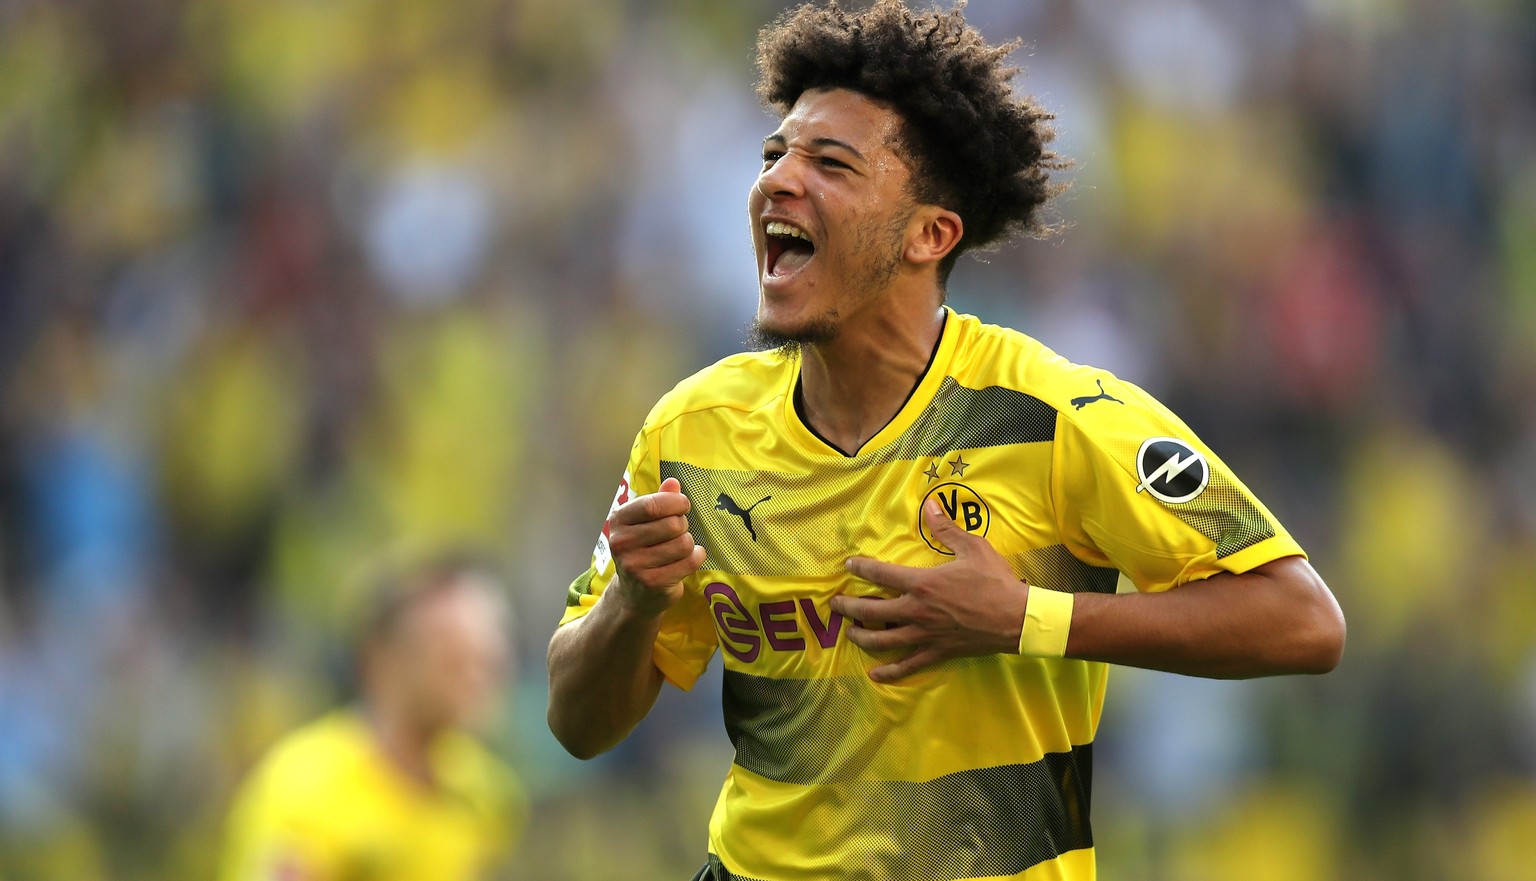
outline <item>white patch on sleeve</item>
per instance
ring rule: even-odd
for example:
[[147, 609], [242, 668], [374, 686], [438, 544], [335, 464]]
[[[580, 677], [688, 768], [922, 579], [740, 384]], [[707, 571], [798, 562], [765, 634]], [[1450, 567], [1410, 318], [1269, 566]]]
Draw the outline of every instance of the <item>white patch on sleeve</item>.
[[[593, 569], [600, 578], [605, 579], [612, 577], [613, 573], [612, 556], [608, 539], [609, 527], [606, 519], [593, 552]], [[631, 499], [631, 475], [626, 469], [607, 516], [611, 517], [614, 512]]]

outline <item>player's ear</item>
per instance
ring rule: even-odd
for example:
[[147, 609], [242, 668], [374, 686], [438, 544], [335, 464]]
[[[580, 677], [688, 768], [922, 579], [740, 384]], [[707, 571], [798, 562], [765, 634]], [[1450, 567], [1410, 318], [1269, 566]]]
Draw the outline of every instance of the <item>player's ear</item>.
[[953, 250], [963, 236], [963, 222], [958, 214], [936, 205], [922, 205], [917, 209], [908, 225], [904, 258], [912, 263], [921, 265], [939, 262]]

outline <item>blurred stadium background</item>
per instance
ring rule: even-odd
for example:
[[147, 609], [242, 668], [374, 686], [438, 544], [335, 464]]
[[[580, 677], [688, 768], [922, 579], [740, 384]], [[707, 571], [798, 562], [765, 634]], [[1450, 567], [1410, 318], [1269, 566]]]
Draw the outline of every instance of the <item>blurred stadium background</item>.
[[[520, 615], [521, 673], [490, 740], [525, 774], [536, 803], [516, 878], [682, 879], [702, 862], [706, 816], [728, 756], [713, 680], [668, 696], [629, 744], [589, 765], [565, 758], [544, 728], [543, 650], [570, 578], [584, 565], [642, 414], [673, 381], [739, 346], [755, 295], [743, 205], [770, 121], [751, 97], [753, 34], [785, 4], [768, 0], [8, 0], [0, 18], [0, 880], [206, 879], [231, 788], [264, 745], [338, 696], [338, 636], [354, 571], [389, 546], [447, 541], [492, 547], [509, 573]], [[996, 41], [1023, 35], [1024, 88], [1059, 114], [1059, 150], [1077, 161], [1059, 235], [962, 262], [950, 301], [1143, 384], [1183, 414], [1290, 526], [1338, 594], [1352, 628], [1345, 664], [1330, 677], [1231, 684], [1117, 670], [1099, 744], [1096, 822], [1106, 879], [1532, 879], [1536, 864], [1536, 5], [1522, 0], [975, 0], [968, 16]]]

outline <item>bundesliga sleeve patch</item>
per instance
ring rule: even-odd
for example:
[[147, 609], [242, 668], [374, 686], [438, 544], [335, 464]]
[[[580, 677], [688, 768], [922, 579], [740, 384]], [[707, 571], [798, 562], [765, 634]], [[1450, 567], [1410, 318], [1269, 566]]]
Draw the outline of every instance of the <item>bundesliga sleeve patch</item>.
[[1167, 437], [1154, 437], [1143, 442], [1137, 455], [1136, 463], [1137, 475], [1140, 481], [1136, 488], [1137, 493], [1145, 492], [1169, 505], [1187, 504], [1202, 494], [1210, 481], [1210, 468], [1203, 454], [1181, 440]]
[[604, 523], [593, 552], [593, 570], [601, 576], [611, 575], [611, 551], [609, 545], [609, 528], [608, 518], [631, 499], [631, 475], [626, 468]]

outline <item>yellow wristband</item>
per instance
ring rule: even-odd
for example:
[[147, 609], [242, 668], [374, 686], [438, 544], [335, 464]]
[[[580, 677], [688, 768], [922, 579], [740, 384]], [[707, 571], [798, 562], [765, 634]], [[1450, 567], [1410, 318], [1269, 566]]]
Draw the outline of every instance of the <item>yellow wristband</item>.
[[1022, 629], [1019, 646], [1020, 654], [1024, 656], [1046, 658], [1060, 658], [1065, 656], [1074, 602], [1073, 594], [1031, 586], [1028, 595], [1025, 618]]

